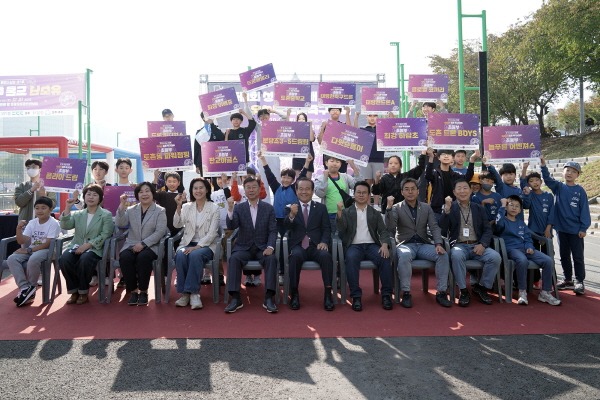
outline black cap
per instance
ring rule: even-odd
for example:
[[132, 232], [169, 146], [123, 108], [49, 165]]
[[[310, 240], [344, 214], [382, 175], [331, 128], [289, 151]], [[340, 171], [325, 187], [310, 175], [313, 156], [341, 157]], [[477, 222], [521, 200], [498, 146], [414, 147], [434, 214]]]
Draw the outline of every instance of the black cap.
[[174, 113], [169, 109], [167, 108], [162, 111], [162, 116], [164, 117], [168, 115], [172, 115]]

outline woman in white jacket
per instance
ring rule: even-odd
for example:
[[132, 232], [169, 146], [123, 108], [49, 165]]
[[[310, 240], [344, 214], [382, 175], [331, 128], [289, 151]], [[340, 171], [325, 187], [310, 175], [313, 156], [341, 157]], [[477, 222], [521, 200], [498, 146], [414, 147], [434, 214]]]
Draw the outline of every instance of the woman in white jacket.
[[203, 308], [200, 295], [200, 282], [202, 277], [204, 265], [213, 258], [217, 246], [220, 217], [219, 207], [211, 199], [211, 187], [209, 182], [203, 178], [199, 177], [191, 181], [189, 190], [190, 194], [190, 202], [183, 204], [187, 198], [183, 192], [174, 198], [177, 204], [173, 222], [174, 228], [184, 227], [184, 232], [178, 249], [176, 253], [177, 290], [182, 296], [175, 302], [176, 306], [185, 307], [189, 304], [193, 310]]

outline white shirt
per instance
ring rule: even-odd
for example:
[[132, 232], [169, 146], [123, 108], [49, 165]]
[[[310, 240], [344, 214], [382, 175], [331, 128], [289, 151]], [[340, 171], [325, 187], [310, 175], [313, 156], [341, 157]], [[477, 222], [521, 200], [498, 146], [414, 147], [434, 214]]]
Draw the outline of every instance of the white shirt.
[[29, 237], [31, 242], [29, 246], [32, 248], [46, 242], [47, 239], [55, 238], [59, 236], [61, 230], [59, 221], [51, 217], [45, 223], [41, 224], [40, 223], [38, 218], [29, 221], [24, 230], [22, 235]]
[[368, 229], [367, 218], [367, 207], [361, 210], [359, 207], [356, 207], [357, 213], [357, 225], [356, 234], [351, 244], [375, 243], [370, 234]]

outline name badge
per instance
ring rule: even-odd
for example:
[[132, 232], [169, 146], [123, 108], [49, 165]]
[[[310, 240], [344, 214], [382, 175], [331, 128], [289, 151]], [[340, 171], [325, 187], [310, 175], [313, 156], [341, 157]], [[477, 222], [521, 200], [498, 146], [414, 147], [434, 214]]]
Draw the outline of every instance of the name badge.
[[470, 232], [469, 228], [464, 228], [463, 231], [463, 237], [469, 237]]

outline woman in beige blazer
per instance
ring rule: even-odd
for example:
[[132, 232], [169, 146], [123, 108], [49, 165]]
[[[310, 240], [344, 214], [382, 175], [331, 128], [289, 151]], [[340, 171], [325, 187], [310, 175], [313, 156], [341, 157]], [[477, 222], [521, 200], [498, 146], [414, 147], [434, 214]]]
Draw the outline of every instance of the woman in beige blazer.
[[127, 292], [131, 293], [128, 305], [148, 305], [148, 290], [150, 278], [152, 271], [152, 261], [157, 258], [159, 243], [168, 230], [165, 209], [154, 202], [156, 191], [154, 185], [148, 182], [142, 182], [135, 187], [134, 194], [139, 203], [127, 209], [127, 195], [122, 195], [115, 222], [118, 227], [130, 229], [120, 255], [120, 267], [125, 279]]
[[190, 202], [183, 204], [185, 200], [185, 194], [179, 194], [175, 199], [177, 206], [173, 221], [174, 228], [184, 227], [184, 233], [178, 250], [176, 254], [177, 284], [177, 290], [182, 296], [175, 302], [176, 306], [183, 307], [190, 305], [193, 310], [203, 308], [200, 296], [200, 281], [202, 277], [204, 265], [213, 258], [217, 246], [220, 217], [220, 209], [211, 199], [211, 187], [209, 182], [203, 178], [199, 177], [192, 180], [190, 184]]

